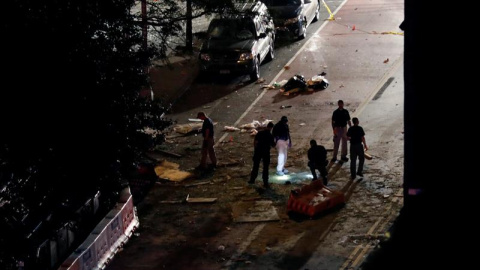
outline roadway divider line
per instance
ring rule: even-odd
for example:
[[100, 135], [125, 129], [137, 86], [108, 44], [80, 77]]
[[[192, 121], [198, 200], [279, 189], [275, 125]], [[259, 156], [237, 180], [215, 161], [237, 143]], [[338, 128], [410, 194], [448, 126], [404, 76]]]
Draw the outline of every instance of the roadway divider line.
[[363, 259], [363, 257], [368, 250], [372, 248], [371, 247], [368, 243], [363, 249], [357, 256], [356, 260], [352, 263], [350, 267], [351, 267], [355, 268], [359, 262]]
[[403, 59], [404, 55], [402, 52], [402, 54], [392, 65], [390, 69], [386, 72], [385, 73], [369, 96], [362, 102], [352, 114], [352, 118], [354, 117], [358, 117], [364, 109], [368, 103], [369, 103], [382, 87], [388, 79], [389, 78], [396, 72], [399, 67], [403, 62]]
[[367, 233], [367, 235], [372, 235], [375, 229], [381, 221], [382, 219], [382, 217], [379, 217], [372, 227], [371, 227]]
[[347, 259], [342, 265], [340, 268], [341, 269], [346, 269], [348, 266], [353, 260], [356, 254], [360, 249], [361, 247], [362, 249], [362, 245], [357, 245], [353, 252], [351, 253]]
[[265, 227], [266, 223], [263, 223], [255, 227], [245, 240], [245, 241], [242, 242], [238, 248], [236, 253], [233, 255], [229, 261], [225, 263], [224, 267], [226, 267], [230, 266], [233, 262], [233, 260], [239, 257], [246, 249], [251, 243], [259, 234], [264, 227]]
[[[243, 119], [252, 109], [265, 94], [265, 93], [269, 91], [268, 89], [264, 89], [260, 94], [251, 104], [239, 118], [234, 124], [233, 126], [237, 126]], [[297, 52], [284, 66], [289, 66], [297, 57], [311, 41], [310, 37]], [[269, 85], [270, 85], [275, 82], [282, 75], [285, 70], [283, 67], [282, 70], [270, 81]], [[327, 20], [320, 26], [314, 34], [315, 35], [317, 35], [326, 25], [329, 21]], [[218, 146], [220, 142], [222, 142], [228, 135], [228, 133], [225, 133], [215, 144], [215, 146]], [[339, 5], [333, 13], [334, 14], [336, 14], [346, 2], [346, 0]]]

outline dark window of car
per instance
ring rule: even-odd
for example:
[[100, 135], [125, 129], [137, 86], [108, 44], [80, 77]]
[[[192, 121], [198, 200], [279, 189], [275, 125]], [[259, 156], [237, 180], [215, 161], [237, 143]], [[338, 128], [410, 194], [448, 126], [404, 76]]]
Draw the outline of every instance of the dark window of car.
[[214, 19], [210, 24], [208, 31], [210, 38], [215, 39], [229, 39], [227, 40], [236, 39], [242, 40], [254, 38], [254, 34], [256, 31], [254, 24], [251, 20], [243, 19]]

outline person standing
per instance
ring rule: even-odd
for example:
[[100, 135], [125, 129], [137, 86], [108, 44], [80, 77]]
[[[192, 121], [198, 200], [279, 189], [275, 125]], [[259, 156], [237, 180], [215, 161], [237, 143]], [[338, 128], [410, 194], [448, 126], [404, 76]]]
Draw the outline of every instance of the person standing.
[[[356, 116], [352, 120], [354, 125], [347, 130], [347, 136], [350, 141], [350, 160], [351, 158], [350, 166], [351, 180], [355, 179], [356, 175], [363, 177], [363, 168], [365, 157], [364, 150], [368, 150], [365, 138], [365, 134], [363, 128], [359, 124], [359, 120]], [[358, 156], [359, 162], [358, 168], [356, 171], [356, 162]]]
[[346, 137], [347, 129], [347, 123], [350, 128], [351, 124], [349, 112], [344, 108], [344, 104], [343, 100], [338, 100], [338, 108], [333, 112], [332, 119], [332, 125], [334, 137], [334, 148], [332, 162], [336, 162], [339, 148], [341, 141], [341, 160], [345, 162], [349, 161], [348, 160], [347, 155], [347, 135]]
[[207, 169], [207, 165], [206, 160], [208, 155], [212, 163], [212, 167], [216, 169], [217, 161], [216, 154], [214, 148], [214, 130], [213, 121], [203, 112], [198, 112], [197, 118], [203, 120], [203, 124], [201, 130], [203, 138], [201, 154], [201, 158], [200, 165], [196, 168], [203, 169], [201, 170]]
[[274, 126], [272, 122], [267, 123], [267, 129], [258, 132], [255, 136], [254, 141], [254, 145], [253, 166], [250, 177], [249, 184], [254, 184], [257, 177], [260, 164], [260, 161], [263, 161], [263, 166], [262, 177], [265, 188], [270, 188], [268, 181], [269, 177], [270, 153], [270, 149], [275, 146], [274, 136], [270, 133]]
[[290, 134], [289, 128], [288, 123], [287, 125], [288, 120], [287, 116], [282, 116], [280, 121], [275, 124], [273, 128], [272, 135], [274, 136], [278, 153], [278, 159], [276, 175], [282, 176], [290, 171], [284, 168], [287, 160], [288, 148], [290, 148], [292, 144]]
[[328, 163], [327, 156], [327, 152], [324, 146], [317, 144], [316, 140], [312, 139], [310, 142], [310, 148], [307, 153], [308, 157], [308, 165], [311, 171], [313, 177], [312, 181], [318, 180], [316, 172], [316, 169], [318, 169], [323, 180], [323, 185], [327, 185], [328, 181], [327, 176], [327, 171], [326, 167]]

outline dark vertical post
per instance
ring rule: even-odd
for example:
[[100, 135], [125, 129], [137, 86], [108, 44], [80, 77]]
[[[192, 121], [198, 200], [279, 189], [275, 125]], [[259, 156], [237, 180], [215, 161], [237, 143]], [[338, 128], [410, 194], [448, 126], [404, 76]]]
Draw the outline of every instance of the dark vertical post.
[[193, 51], [193, 47], [192, 43], [193, 41], [192, 24], [192, 0], [187, 0], [186, 3], [186, 13], [187, 11], [186, 18], [187, 18], [186, 23], [186, 44], [185, 48], [187, 52], [191, 52]]
[[148, 49], [147, 48], [147, 19], [146, 0], [141, 0], [141, 7], [142, 25], [142, 31], [143, 41], [142, 45], [144, 50]]

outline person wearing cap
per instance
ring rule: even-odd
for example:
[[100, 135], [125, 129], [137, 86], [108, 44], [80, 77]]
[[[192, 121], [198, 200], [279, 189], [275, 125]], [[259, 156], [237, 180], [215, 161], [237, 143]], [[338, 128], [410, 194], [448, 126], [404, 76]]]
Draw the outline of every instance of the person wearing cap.
[[334, 162], [337, 160], [337, 156], [341, 141], [341, 160], [345, 162], [349, 160], [347, 157], [347, 135], [346, 137], [347, 129], [347, 123], [350, 128], [351, 124], [349, 112], [344, 108], [344, 104], [343, 100], [338, 100], [338, 108], [333, 112], [332, 119], [332, 125], [334, 137], [334, 144], [333, 157], [331, 161]]
[[290, 148], [292, 144], [291, 139], [289, 128], [288, 123], [287, 125], [288, 120], [287, 116], [282, 116], [280, 121], [275, 124], [273, 128], [272, 135], [275, 137], [276, 147], [278, 151], [278, 161], [276, 171], [276, 175], [282, 176], [290, 171], [284, 168], [287, 160], [288, 148]]
[[204, 170], [208, 167], [206, 161], [207, 159], [207, 155], [209, 156], [212, 163], [212, 167], [216, 169], [217, 161], [216, 154], [214, 148], [214, 130], [213, 121], [203, 112], [198, 112], [197, 118], [203, 120], [203, 123], [201, 131], [203, 138], [202, 148], [201, 153], [201, 158], [200, 165], [196, 168]]

